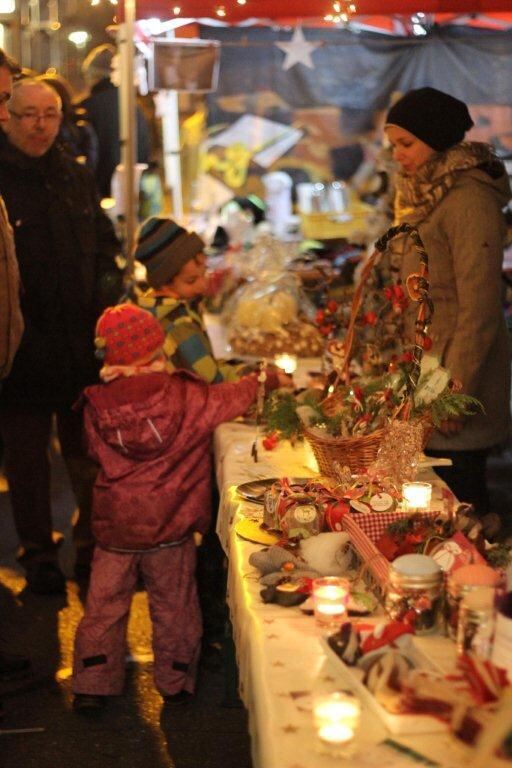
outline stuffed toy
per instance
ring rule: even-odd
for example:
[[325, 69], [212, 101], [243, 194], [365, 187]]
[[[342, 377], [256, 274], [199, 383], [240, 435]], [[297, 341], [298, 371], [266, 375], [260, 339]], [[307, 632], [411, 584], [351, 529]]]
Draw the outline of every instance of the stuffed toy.
[[301, 540], [294, 553], [280, 545], [274, 545], [251, 554], [248, 562], [261, 572], [260, 582], [267, 588], [260, 593], [264, 602], [276, 602], [282, 605], [297, 605], [308, 597], [309, 590], [306, 580], [328, 575], [339, 575], [347, 571], [352, 558], [348, 534], [341, 532], [329, 532]]

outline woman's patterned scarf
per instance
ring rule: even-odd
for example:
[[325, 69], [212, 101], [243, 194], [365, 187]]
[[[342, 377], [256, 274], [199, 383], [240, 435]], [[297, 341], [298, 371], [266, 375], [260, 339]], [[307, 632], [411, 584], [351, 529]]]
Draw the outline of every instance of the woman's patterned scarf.
[[434, 155], [421, 166], [415, 175], [411, 176], [398, 172], [395, 179], [396, 186], [395, 209], [395, 223], [407, 222], [414, 225], [422, 221], [439, 203], [449, 192], [462, 172], [474, 168], [479, 168], [485, 171], [493, 178], [498, 178], [504, 171], [503, 166], [494, 153], [490, 145], [478, 142], [462, 142], [445, 151]]

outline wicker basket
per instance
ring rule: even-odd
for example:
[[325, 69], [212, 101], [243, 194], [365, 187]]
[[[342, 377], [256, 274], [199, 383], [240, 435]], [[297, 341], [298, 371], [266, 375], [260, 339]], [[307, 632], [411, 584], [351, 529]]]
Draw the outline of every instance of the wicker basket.
[[353, 473], [358, 473], [368, 468], [376, 458], [380, 443], [384, 434], [384, 429], [380, 429], [370, 434], [356, 437], [322, 437], [305, 427], [303, 433], [305, 438], [311, 446], [321, 474], [328, 476], [336, 476], [336, 464], [349, 467]]
[[[375, 250], [366, 265], [353, 298], [350, 320], [345, 341], [345, 365], [339, 380], [349, 382], [349, 369], [351, 352], [353, 347], [356, 319], [361, 304], [364, 287], [369, 275], [381, 253], [385, 251], [390, 240], [401, 234], [409, 234], [419, 257], [420, 264], [419, 275], [419, 306], [417, 315], [412, 370], [407, 381], [406, 398], [395, 414], [394, 418], [407, 418], [411, 401], [419, 376], [425, 336], [433, 309], [429, 296], [428, 269], [428, 258], [422, 242], [416, 229], [409, 224], [402, 224], [389, 230], [375, 245]], [[348, 466], [354, 474], [367, 469], [376, 458], [380, 444], [386, 430], [381, 428], [367, 435], [342, 437], [320, 436], [317, 431], [303, 426], [303, 435], [311, 446], [321, 473], [328, 476], [337, 476], [336, 465]], [[323, 401], [324, 411], [332, 413], [338, 394], [334, 393]], [[424, 447], [428, 439], [432, 427], [424, 421]]]

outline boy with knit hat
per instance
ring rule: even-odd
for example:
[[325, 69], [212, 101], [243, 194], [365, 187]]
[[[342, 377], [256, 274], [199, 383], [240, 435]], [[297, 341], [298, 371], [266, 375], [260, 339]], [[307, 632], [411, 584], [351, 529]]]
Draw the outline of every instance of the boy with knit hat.
[[[195, 232], [190, 232], [169, 218], [151, 217], [140, 227], [134, 257], [145, 266], [149, 290], [136, 298], [137, 304], [152, 313], [158, 320], [165, 334], [164, 351], [170, 365], [175, 369], [191, 370], [207, 382], [214, 384], [225, 381], [237, 381], [246, 366], [216, 361], [198, 306], [200, 300], [206, 289], [204, 243]], [[220, 646], [224, 637], [225, 613], [225, 570], [223, 566], [225, 556], [215, 532], [215, 512], [210, 527], [198, 551], [197, 579], [204, 626], [202, 664], [220, 665]], [[212, 505], [215, 510], [219, 503], [216, 496]], [[214, 494], [217, 489], [212, 485]]]
[[[155, 317], [135, 305], [123, 304], [107, 309], [97, 322], [95, 343], [105, 360], [99, 376], [104, 383], [86, 388], [83, 395], [84, 423], [90, 454], [100, 466], [93, 497], [93, 531], [97, 542], [84, 616], [77, 629], [73, 676], [74, 708], [83, 713], [104, 707], [107, 696], [120, 694], [123, 688], [126, 633], [131, 600], [140, 574], [146, 585], [153, 627], [154, 675], [156, 686], [168, 704], [184, 702], [193, 693], [201, 638], [201, 620], [194, 576], [196, 554], [193, 533], [207, 530], [210, 514], [210, 436], [217, 425], [243, 414], [257, 397], [258, 381], [255, 373], [236, 382], [211, 386], [192, 374], [182, 371], [169, 374], [162, 350], [164, 332]], [[269, 372], [265, 387], [274, 388], [280, 384], [277, 374]]]
[[141, 226], [134, 255], [136, 260], [146, 266], [148, 291], [137, 297], [137, 304], [150, 312], [158, 319], [165, 333], [164, 352], [173, 368], [191, 370], [210, 383], [236, 380], [239, 376], [239, 367], [220, 362], [215, 359], [197, 304], [206, 290], [204, 243], [195, 232], [189, 232], [171, 219], [152, 217]]

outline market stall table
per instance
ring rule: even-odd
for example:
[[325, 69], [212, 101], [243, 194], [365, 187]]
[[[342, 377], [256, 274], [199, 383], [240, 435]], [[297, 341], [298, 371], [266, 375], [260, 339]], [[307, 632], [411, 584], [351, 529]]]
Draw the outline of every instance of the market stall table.
[[[314, 475], [314, 459], [305, 444], [282, 442], [271, 452], [259, 451], [261, 461], [254, 463], [249, 453], [255, 432], [254, 426], [242, 423], [223, 424], [215, 432], [214, 445], [217, 479], [221, 494], [217, 532], [229, 559], [228, 598], [240, 677], [240, 693], [248, 710], [254, 768], [333, 768], [340, 765], [340, 759], [319, 752], [312, 717], [312, 695], [320, 689], [346, 689], [351, 686], [343, 671], [327, 659], [322, 648], [321, 636], [311, 616], [304, 615], [299, 607], [287, 608], [261, 602], [257, 571], [247, 562], [251, 553], [262, 546], [243, 539], [235, 531], [236, 522], [247, 517], [261, 516], [262, 506], [240, 499], [235, 487], [242, 482], [264, 478], [288, 476], [301, 477]], [[375, 713], [363, 706], [362, 723], [357, 736], [357, 755], [342, 762], [347, 768], [356, 768], [413, 765], [413, 760], [382, 742], [391, 736]], [[402, 735], [393, 738], [405, 747], [415, 750], [441, 766], [457, 768], [468, 761], [469, 750], [448, 734], [440, 732], [434, 734]], [[415, 645], [441, 669], [448, 671], [455, 660], [455, 645], [444, 636], [414, 638]], [[433, 470], [424, 470], [422, 479], [433, 480]]]

